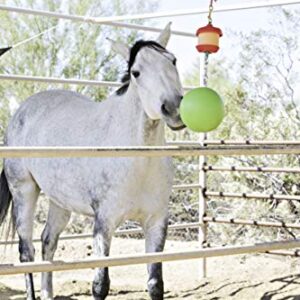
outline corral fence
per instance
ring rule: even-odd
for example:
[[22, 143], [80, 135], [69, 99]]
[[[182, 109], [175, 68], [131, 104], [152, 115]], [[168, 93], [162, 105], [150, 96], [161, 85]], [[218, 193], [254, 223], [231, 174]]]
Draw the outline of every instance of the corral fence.
[[[207, 172], [265, 172], [288, 173], [300, 173], [300, 168], [248, 167], [233, 166], [221, 167], [206, 164], [206, 157], [210, 155], [222, 155], [226, 156], [239, 155], [259, 155], [300, 154], [300, 141], [254, 141], [250, 140], [238, 141], [220, 140], [216, 141], [207, 139], [207, 135], [201, 135], [198, 141], [186, 141], [170, 142], [168, 146], [160, 147], [57, 147], [0, 147], [0, 158], [43, 157], [126, 157], [199, 156], [198, 172], [199, 176], [199, 182], [192, 184], [184, 184], [172, 186], [174, 190], [187, 190], [196, 189], [199, 193], [199, 222], [170, 225], [170, 229], [175, 230], [185, 228], [199, 228], [199, 250], [181, 252], [159, 253], [152, 253], [140, 255], [132, 255], [70, 261], [39, 262], [31, 263], [5, 264], [0, 265], [0, 275], [8, 275], [24, 273], [57, 271], [112, 266], [116, 266], [188, 259], [201, 259], [201, 270], [202, 276], [206, 276], [206, 258], [220, 256], [261, 252], [274, 254], [299, 256], [298, 251], [277, 251], [300, 247], [300, 240], [282, 241], [255, 244], [244, 246], [238, 246], [204, 249], [207, 241], [208, 223], [214, 223], [296, 229], [300, 229], [300, 224], [277, 222], [268, 222], [257, 220], [244, 220], [232, 218], [227, 219], [216, 216], [208, 216], [206, 210], [207, 197], [228, 197], [240, 199], [252, 199], [300, 200], [300, 196], [252, 193], [237, 193], [211, 192], [206, 183]], [[96, 18], [73, 15], [0, 5], [0, 10], [10, 12], [63, 19], [78, 22], [84, 22], [106, 26], [114, 26], [137, 30], [158, 32], [162, 29], [123, 22], [126, 20], [131, 20], [203, 14], [208, 11], [204, 9], [186, 10], [163, 13], [154, 13], [137, 15], [119, 16], [107, 18]], [[67, 84], [118, 87], [120, 83], [103, 81], [55, 78], [25, 76], [21, 74], [0, 74], [0, 80], [43, 82], [55, 84]], [[300, 4], [300, 1], [287, 1], [277, 0], [227, 6], [216, 8], [215, 12], [235, 11], [283, 5]], [[115, 235], [142, 233], [141, 227], [136, 229], [122, 230], [117, 231]], [[65, 240], [92, 237], [88, 234], [62, 236], [60, 240]], [[189, 38], [194, 37], [194, 33], [173, 31], [175, 35]], [[1, 245], [18, 243], [17, 241], [5, 242], [1, 241]], [[199, 71], [202, 75], [202, 63]], [[186, 91], [194, 87], [185, 87]], [[38, 242], [39, 238], [33, 241]]]

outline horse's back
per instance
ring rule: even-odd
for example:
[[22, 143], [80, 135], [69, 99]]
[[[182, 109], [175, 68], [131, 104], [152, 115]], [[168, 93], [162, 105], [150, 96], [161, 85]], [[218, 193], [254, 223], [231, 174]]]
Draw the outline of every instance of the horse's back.
[[65, 143], [72, 144], [72, 132], [78, 132], [85, 129], [84, 127], [88, 125], [86, 116], [89, 115], [92, 119], [96, 103], [88, 98], [76, 92], [64, 90], [50, 90], [35, 94], [22, 103], [19, 108], [13, 116], [9, 124], [6, 136], [6, 144], [12, 146], [64, 145]]

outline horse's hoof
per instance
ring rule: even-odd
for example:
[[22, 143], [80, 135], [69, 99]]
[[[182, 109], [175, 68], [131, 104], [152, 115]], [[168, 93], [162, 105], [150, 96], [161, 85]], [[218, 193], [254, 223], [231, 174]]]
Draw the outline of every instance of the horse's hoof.
[[159, 280], [155, 278], [153, 278], [148, 281], [148, 289], [150, 296], [151, 300], [163, 300], [164, 296], [164, 284], [162, 280]]
[[105, 283], [102, 282], [100, 283], [94, 281], [93, 283], [93, 287], [92, 289], [94, 300], [106, 300], [104, 299], [108, 296], [110, 287], [110, 282], [109, 280]]
[[46, 291], [41, 291], [41, 300], [52, 300], [54, 299], [52, 293], [50, 293]]

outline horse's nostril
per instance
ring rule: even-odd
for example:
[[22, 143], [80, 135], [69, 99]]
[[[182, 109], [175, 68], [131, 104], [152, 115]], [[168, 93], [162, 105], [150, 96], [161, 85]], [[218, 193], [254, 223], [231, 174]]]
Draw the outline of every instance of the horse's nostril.
[[165, 101], [162, 105], [161, 108], [162, 114], [167, 117], [176, 117], [178, 114], [179, 103], [173, 103]]
[[161, 110], [164, 115], [169, 116], [170, 114], [170, 112], [168, 110], [166, 105], [164, 103], [161, 107]]

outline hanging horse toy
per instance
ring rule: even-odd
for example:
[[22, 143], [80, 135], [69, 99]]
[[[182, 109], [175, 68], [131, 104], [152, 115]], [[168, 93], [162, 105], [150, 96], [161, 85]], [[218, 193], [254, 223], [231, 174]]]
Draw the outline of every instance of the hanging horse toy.
[[[13, 216], [19, 238], [20, 261], [25, 262], [34, 261], [34, 247], [32, 241], [34, 212], [41, 189], [50, 200], [48, 218], [42, 236], [42, 260], [52, 261], [60, 234], [68, 223], [72, 211], [94, 217], [94, 253], [96, 257], [109, 256], [112, 237], [117, 227], [128, 219], [139, 221], [144, 229], [147, 252], [162, 252], [165, 244], [168, 222], [168, 202], [171, 194], [174, 175], [171, 158], [87, 158], [81, 158], [5, 159], [3, 171], [0, 178], [0, 224], [3, 222], [11, 201], [13, 205]], [[138, 41], [130, 48], [122, 42], [111, 41], [112, 48], [128, 62], [126, 75], [122, 86], [105, 101], [95, 102], [78, 93], [62, 90], [45, 91], [34, 95], [22, 103], [10, 121], [6, 134], [5, 146], [17, 146], [126, 146], [165, 145], [164, 128], [165, 124], [175, 131], [185, 128], [179, 114], [179, 107], [182, 97], [182, 87], [178, 74], [175, 55], [165, 49], [171, 34], [170, 23], [161, 33], [156, 41]], [[159, 300], [163, 299], [164, 288], [161, 262], [148, 265], [148, 288], [151, 299]], [[109, 292], [110, 282], [108, 268], [96, 268], [92, 289], [94, 299], [100, 300], [105, 299]], [[41, 299], [53, 299], [52, 273], [42, 273]], [[35, 300], [34, 286], [32, 274], [26, 274], [27, 300]]]
[[224, 104], [217, 92], [207, 87], [208, 77], [208, 62], [210, 54], [218, 52], [219, 48], [219, 39], [222, 35], [222, 30], [212, 25], [213, 2], [218, 0], [210, 0], [208, 19], [208, 24], [204, 27], [199, 28], [196, 34], [198, 38], [197, 51], [205, 54], [204, 63], [204, 68], [203, 83], [204, 87], [197, 88], [190, 91], [184, 96], [180, 106], [180, 112], [182, 120], [188, 128], [196, 132], [203, 132], [203, 133], [211, 131], [217, 128], [221, 123], [224, 117]]

